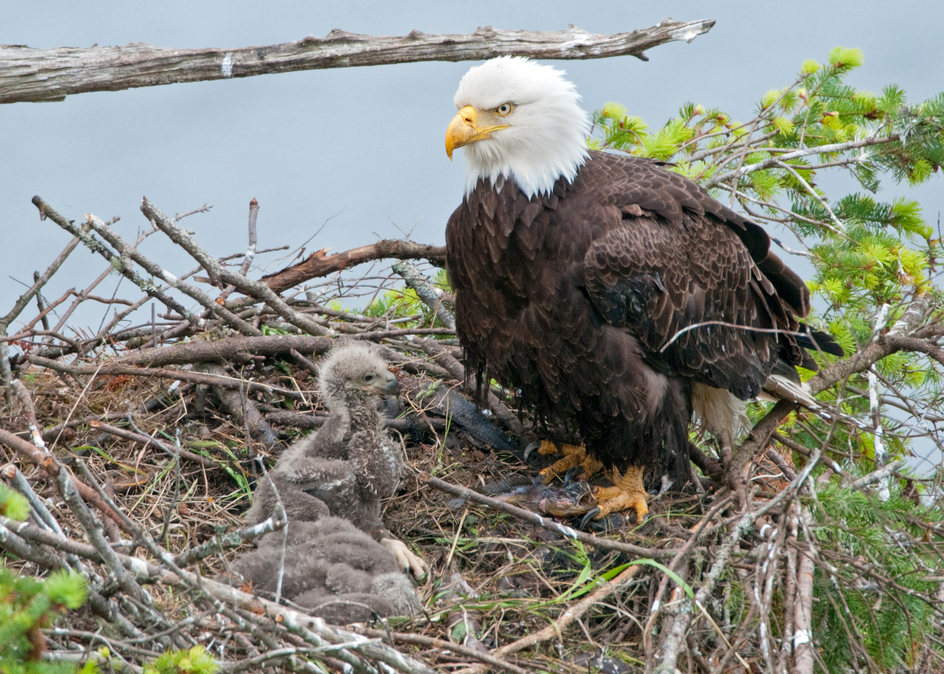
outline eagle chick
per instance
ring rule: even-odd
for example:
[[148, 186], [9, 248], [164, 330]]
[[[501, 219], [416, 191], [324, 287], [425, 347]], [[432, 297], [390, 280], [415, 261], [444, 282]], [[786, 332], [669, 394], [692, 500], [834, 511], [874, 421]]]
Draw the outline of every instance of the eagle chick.
[[374, 537], [391, 551], [403, 567], [418, 576], [425, 574], [425, 563], [386, 530], [381, 519], [381, 499], [394, 495], [403, 467], [399, 449], [385, 431], [382, 417], [377, 409], [377, 397], [397, 394], [398, 384], [383, 358], [369, 345], [361, 342], [352, 342], [333, 349], [322, 366], [319, 381], [322, 398], [330, 413], [329, 418], [319, 431], [293, 444], [257, 488], [253, 505], [247, 513], [247, 520], [257, 524], [275, 513], [279, 500], [289, 520], [314, 521], [328, 514], [343, 517]]
[[239, 583], [252, 586], [253, 592], [271, 594], [276, 590], [279, 574], [272, 572], [285, 562], [282, 583], [282, 596], [334, 624], [341, 624], [371, 620], [373, 616], [413, 615], [419, 611], [420, 603], [410, 581], [400, 571], [400, 565], [391, 552], [344, 518], [326, 516], [315, 522], [294, 522], [289, 525], [287, 541], [279, 531], [264, 536], [257, 549], [242, 556], [233, 565]]

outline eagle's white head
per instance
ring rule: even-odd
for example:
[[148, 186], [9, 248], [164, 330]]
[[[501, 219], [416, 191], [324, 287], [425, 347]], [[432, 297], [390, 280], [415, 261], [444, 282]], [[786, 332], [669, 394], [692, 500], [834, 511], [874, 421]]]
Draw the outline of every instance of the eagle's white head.
[[571, 182], [588, 156], [586, 141], [590, 128], [589, 115], [577, 104], [580, 98], [572, 84], [564, 78], [564, 72], [520, 57], [497, 57], [470, 69], [461, 80], [453, 101], [460, 111], [449, 125], [446, 137], [446, 151], [450, 158], [455, 148], [465, 147], [467, 167], [466, 195], [472, 192], [480, 178], [486, 178], [494, 187], [500, 177], [512, 178], [527, 196], [550, 193], [556, 181], [562, 176]]

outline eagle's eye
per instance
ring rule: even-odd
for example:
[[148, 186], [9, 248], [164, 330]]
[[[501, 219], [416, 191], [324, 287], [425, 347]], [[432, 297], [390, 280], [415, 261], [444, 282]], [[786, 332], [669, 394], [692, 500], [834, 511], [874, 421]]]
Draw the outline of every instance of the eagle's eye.
[[503, 104], [496, 108], [495, 112], [501, 116], [506, 116], [511, 113], [514, 109], [514, 105], [509, 102]]
[[364, 376], [364, 381], [366, 382], [370, 382], [374, 380], [375, 375], [369, 373]]

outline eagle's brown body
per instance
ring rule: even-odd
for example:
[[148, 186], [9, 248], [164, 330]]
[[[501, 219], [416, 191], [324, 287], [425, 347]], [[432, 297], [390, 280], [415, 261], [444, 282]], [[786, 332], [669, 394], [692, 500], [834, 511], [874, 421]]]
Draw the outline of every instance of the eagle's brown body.
[[[546, 417], [576, 425], [589, 453], [610, 467], [688, 465], [688, 431], [696, 383], [728, 391], [742, 401], [757, 396], [774, 368], [791, 370], [808, 357], [791, 334], [746, 329], [797, 331], [799, 318], [809, 312], [809, 294], [804, 282], [769, 251], [769, 238], [761, 228], [720, 204], [696, 184], [645, 159], [592, 152], [572, 183], [558, 178], [550, 195], [525, 196], [514, 180], [504, 180], [498, 189], [482, 178], [450, 218], [446, 233], [448, 271], [456, 293], [456, 324], [470, 371], [478, 373], [480, 382], [495, 378]], [[711, 320], [740, 326], [709, 325], [678, 332]]]

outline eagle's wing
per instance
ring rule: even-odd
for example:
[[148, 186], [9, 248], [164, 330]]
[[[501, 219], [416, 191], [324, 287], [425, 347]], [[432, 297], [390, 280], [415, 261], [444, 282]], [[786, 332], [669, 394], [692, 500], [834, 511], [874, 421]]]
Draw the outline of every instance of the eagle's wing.
[[[779, 285], [796, 296], [796, 304], [803, 304], [805, 287], [793, 289], [796, 279], [775, 276], [785, 266], [769, 253], [766, 235], [757, 235], [759, 228], [712, 200], [693, 183], [650, 164], [636, 162], [627, 165], [634, 174], [621, 181], [609, 181], [611, 193], [601, 196], [601, 204], [611, 225], [592, 242], [584, 258], [585, 283], [591, 301], [607, 323], [630, 330], [645, 347], [647, 360], [658, 370], [697, 379], [746, 399], [757, 396], [777, 359], [795, 362], [798, 351], [794, 338], [773, 330], [796, 330], [795, 308], [778, 294]], [[622, 164], [609, 165], [611, 171], [626, 168]], [[767, 267], [773, 280], [761, 269]]]

